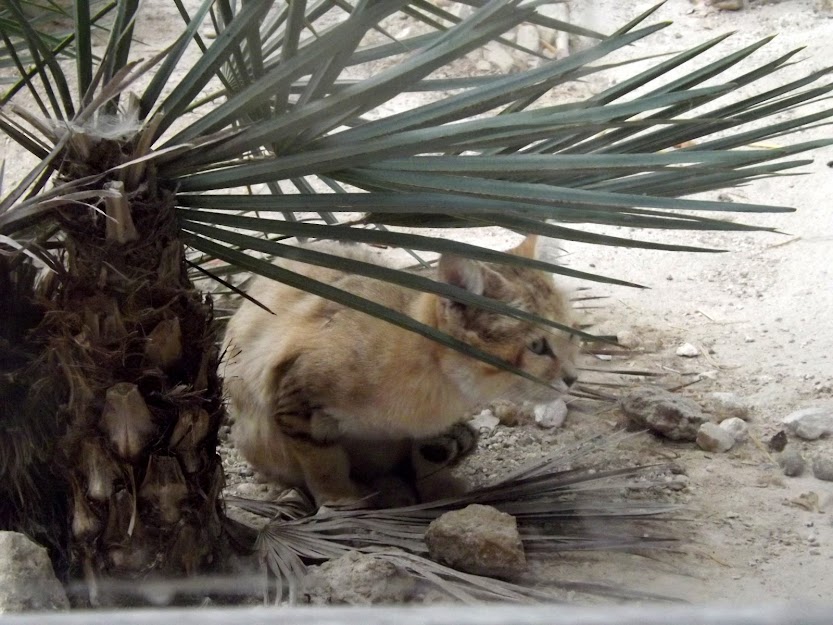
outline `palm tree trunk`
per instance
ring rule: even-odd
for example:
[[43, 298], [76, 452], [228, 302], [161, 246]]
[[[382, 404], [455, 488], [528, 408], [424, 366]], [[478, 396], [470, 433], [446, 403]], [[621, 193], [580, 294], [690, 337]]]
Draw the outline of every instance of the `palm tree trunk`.
[[52, 450], [51, 467], [60, 476], [63, 492], [54, 494], [67, 501], [69, 535], [64, 546], [71, 577], [84, 577], [90, 603], [103, 604], [126, 599], [108, 590], [106, 579], [131, 580], [196, 574], [215, 561], [222, 529], [219, 502], [224, 476], [216, 448], [223, 411], [211, 302], [196, 291], [187, 277], [184, 248], [178, 237], [172, 194], [139, 192], [126, 195], [120, 182], [108, 183], [107, 214], [72, 206], [61, 212], [61, 224], [66, 234], [66, 274], [59, 277], [42, 322], [35, 331], [35, 340], [45, 348], [50, 371], [58, 385], [66, 389], [65, 401], [59, 409], [61, 432]]

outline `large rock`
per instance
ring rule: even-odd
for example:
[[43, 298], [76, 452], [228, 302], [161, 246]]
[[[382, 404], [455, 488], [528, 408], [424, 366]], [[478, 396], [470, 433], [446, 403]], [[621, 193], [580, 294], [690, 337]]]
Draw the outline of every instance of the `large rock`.
[[482, 575], [510, 575], [524, 570], [526, 566], [525, 554], [515, 518], [489, 506], [474, 504], [463, 509], [446, 513], [434, 520], [430, 525], [425, 535], [425, 540], [432, 558], [459, 570]]
[[393, 563], [376, 556], [353, 551], [340, 557], [310, 569], [302, 584], [302, 593], [309, 602], [315, 604], [342, 604], [359, 605], [401, 603], [411, 598], [415, 589], [415, 578], [398, 569]]
[[54, 574], [47, 550], [33, 542], [26, 536], [17, 532], [0, 531], [0, 613], [33, 610], [52, 610], [69, 608], [69, 603], [63, 588]]
[[823, 436], [828, 436], [833, 435], [833, 406], [824, 406], [812, 407], [799, 410], [792, 413], [783, 419], [786, 429], [791, 433], [806, 440], [815, 440]]
[[701, 425], [709, 420], [696, 402], [656, 387], [640, 387], [620, 399], [620, 407], [631, 422], [640, 427], [645, 427], [672, 440], [694, 441]]

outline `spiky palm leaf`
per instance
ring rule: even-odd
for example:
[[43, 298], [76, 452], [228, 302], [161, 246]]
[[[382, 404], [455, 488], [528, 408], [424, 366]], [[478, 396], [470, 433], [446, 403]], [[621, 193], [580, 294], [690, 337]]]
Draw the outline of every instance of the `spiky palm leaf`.
[[[619, 284], [633, 283], [497, 253], [440, 238], [363, 227], [385, 225], [429, 227], [494, 226], [598, 244], [691, 251], [699, 248], [620, 238], [555, 225], [549, 221], [660, 228], [746, 230], [754, 227], [678, 211], [773, 212], [787, 208], [674, 198], [678, 196], [737, 184], [799, 166], [807, 161], [782, 160], [826, 143], [808, 142], [775, 150], [737, 149], [829, 117], [826, 110], [704, 142], [707, 136], [738, 128], [825, 97], [830, 85], [804, 88], [826, 76], [823, 71], [716, 109], [711, 103], [788, 65], [795, 51], [718, 85], [701, 87], [704, 82], [717, 80], [766, 42], [755, 44], [645, 93], [636, 91], [721, 42], [723, 36], [671, 58], [583, 102], [524, 110], [554, 87], [608, 67], [592, 63], [662, 28], [662, 24], [637, 29], [647, 13], [589, 50], [514, 75], [467, 81], [431, 81], [431, 73], [525, 20], [545, 21], [521, 2], [487, 2], [460, 27], [413, 37], [393, 47], [385, 42], [358, 47], [379, 22], [398, 11], [438, 11], [429, 4], [393, 0], [379, 3], [357, 3], [345, 20], [316, 33], [309, 25], [329, 13], [328, 3], [296, 3], [272, 15], [266, 2], [241, 8], [219, 1], [213, 23], [224, 32], [167, 97], [157, 101], [188, 41], [204, 15], [212, 2], [205, 1], [160, 67], [133, 112], [141, 125], [131, 143], [142, 153], [126, 151], [114, 171], [91, 173], [95, 178], [68, 181], [61, 194], [115, 177], [125, 180], [128, 194], [149, 169], [165, 187], [178, 189], [175, 202], [185, 242], [206, 254], [201, 260], [220, 259], [237, 268], [262, 273], [353, 306], [471, 353], [470, 349], [393, 312], [268, 264], [259, 255], [292, 258], [326, 266], [343, 266], [344, 259], [287, 246], [283, 237], [328, 238], [438, 252], [449, 251], [484, 260], [533, 265], [561, 274]], [[450, 286], [353, 261], [348, 270], [518, 316], [524, 314]], [[469, 85], [468, 89], [411, 110], [379, 118], [379, 107], [406, 90], [441, 90]], [[10, 234], [48, 214], [55, 203], [39, 203], [44, 194], [21, 203], [0, 218], [0, 231]], [[220, 79], [225, 100], [173, 134], [168, 131], [215, 76]], [[344, 83], [338, 79], [350, 65], [398, 55], [405, 50], [411, 54], [369, 79]], [[334, 227], [332, 214], [364, 214], [351, 228]], [[318, 212], [328, 224], [300, 223], [296, 212]], [[263, 183], [269, 194], [228, 194], [232, 190]], [[131, 3], [121, 3], [118, 23], [131, 23]], [[113, 99], [136, 76], [105, 88]], [[90, 106], [77, 117], [89, 121], [99, 112]], [[42, 145], [60, 143], [60, 133], [51, 132]], [[671, 150], [676, 145], [698, 139], [697, 147]], [[4, 209], [23, 193], [23, 187], [4, 202]], [[113, 53], [124, 66], [128, 53]], [[552, 320], [529, 319], [557, 327]], [[252, 26], [269, 14], [258, 30]]]
[[[591, 64], [661, 28], [663, 24], [636, 29], [646, 14], [589, 50], [515, 75], [467, 82], [430, 80], [430, 73], [526, 19], [537, 19], [533, 9], [518, 2], [488, 2], [460, 27], [403, 41], [400, 48], [381, 43], [358, 49], [364, 34], [397, 10], [412, 10], [404, 0], [379, 3], [358, 3], [347, 19], [299, 42], [307, 25], [326, 14], [327, 3], [277, 13], [256, 31], [251, 26], [269, 11], [267, 2], [235, 10], [229, 3], [219, 2], [214, 21], [224, 32], [167, 98], [154, 108], [162, 89], [209, 3], [203, 5], [138, 102], [137, 118], [149, 120], [133, 141], [141, 150], [141, 163], [122, 163], [118, 176], [135, 185], [149, 166], [169, 188], [177, 188], [178, 215], [186, 243], [205, 253], [201, 260], [220, 259], [236, 268], [261, 273], [361, 309], [503, 367], [511, 368], [404, 316], [268, 264], [259, 256], [289, 257], [326, 266], [343, 265], [343, 259], [288, 247], [283, 237], [322, 237], [440, 252], [451, 249], [470, 257], [513, 263], [532, 262], [441, 239], [362, 227], [368, 225], [447, 227], [497, 225], [517, 230], [601, 244], [690, 251], [697, 248], [620, 238], [554, 225], [550, 221], [662, 228], [744, 230], [752, 227], [677, 211], [780, 211], [780, 207], [676, 199], [672, 197], [737, 184], [807, 163], [783, 158], [823, 145], [819, 141], [772, 150], [733, 149], [827, 118], [826, 110], [670, 152], [675, 145], [743, 126], [824, 97], [830, 85], [803, 88], [824, 78], [825, 71], [716, 109], [711, 103], [788, 65], [794, 51], [720, 85], [700, 87], [706, 81], [718, 79], [766, 42], [755, 44], [644, 94], [636, 91], [721, 42], [722, 37], [677, 55], [584, 102], [524, 110], [552, 88], [607, 67]], [[349, 269], [515, 315], [519, 312], [452, 287], [354, 262]], [[378, 118], [378, 107], [406, 90], [437, 90], [472, 85], [464, 91], [409, 111]], [[216, 74], [228, 99], [166, 139], [164, 135]], [[393, 55], [411, 49], [409, 57], [367, 80], [342, 84], [337, 78], [352, 64]], [[11, 232], [45, 212], [34, 197], [0, 219], [0, 231]], [[538, 267], [566, 275], [621, 284], [628, 282], [539, 262]], [[333, 228], [333, 213], [365, 214], [353, 228]], [[226, 192], [261, 182], [270, 192], [253, 197]], [[299, 223], [295, 211], [318, 211], [326, 224]], [[116, 23], [130, 23], [128, 3]], [[500, 113], [472, 121], [473, 115]], [[256, 217], [227, 213], [256, 212]]]
[[[75, 1], [76, 78], [71, 82], [48, 41], [27, 26], [19, 0], [7, 0], [36, 66], [18, 83], [16, 100], [0, 110], [0, 128], [41, 162], [0, 200], [0, 233], [17, 246], [22, 244], [60, 274], [53, 316], [36, 330], [62, 361], [59, 374], [69, 385], [67, 431], [59, 446], [68, 459], [66, 492], [74, 510], [70, 556], [92, 583], [106, 572], [136, 577], [153, 570], [193, 572], [215, 556], [219, 480], [214, 452], [221, 410], [209, 310], [185, 277], [185, 245], [196, 251], [190, 263], [208, 273], [252, 271], [354, 307], [504, 367], [513, 368], [393, 311], [270, 264], [270, 257], [291, 258], [391, 281], [551, 326], [559, 325], [428, 279], [287, 245], [287, 237], [356, 241], [537, 267], [559, 274], [618, 284], [630, 282], [507, 255], [431, 235], [389, 231], [385, 227], [446, 228], [495, 226], [599, 244], [662, 249], [693, 249], [593, 233], [578, 224], [709, 230], [749, 230], [755, 227], [713, 218], [714, 212], [779, 212], [785, 207], [676, 198], [785, 172], [807, 162], [791, 158], [825, 142], [806, 142], [767, 151], [748, 146], [826, 120], [833, 111], [819, 107], [777, 122], [773, 116], [823, 101], [831, 87], [822, 71], [737, 99], [731, 94], [791, 65], [794, 51], [737, 75], [731, 70], [767, 42], [762, 40], [667, 83], [665, 76], [723, 41], [722, 37], [673, 56], [586, 100], [561, 105], [537, 105], [551, 89], [610, 67], [607, 56], [651, 35], [665, 25], [641, 26], [650, 11], [585, 51], [516, 74], [451, 80], [432, 78], [432, 74], [526, 20], [550, 26], [567, 27], [536, 15], [534, 1], [470, 1], [474, 14], [460, 21], [422, 0], [292, 3], [278, 11], [271, 2], [201, 1], [192, 16], [177, 2], [186, 19], [181, 36], [157, 57], [131, 61], [131, 45], [138, 0], [117, 0], [112, 33], [99, 64], [91, 54], [91, 2]], [[107, 391], [122, 383], [136, 384], [153, 417], [107, 421]], [[397, 42], [386, 39], [385, 20], [401, 12], [426, 22], [425, 31]], [[386, 105], [407, 90], [423, 92], [428, 103], [397, 113], [386, 113]], [[204, 50], [180, 79], [173, 74], [193, 38]], [[367, 79], [347, 79], [348, 70], [372, 60], [384, 66]], [[207, 15], [219, 34], [209, 45], [198, 33]], [[182, 354], [156, 349], [163, 336], [186, 347]], [[126, 93], [149, 76], [138, 96]], [[186, 356], [172, 371], [168, 360]], [[24, 104], [27, 93], [38, 113]]]
[[680, 508], [675, 505], [628, 499], [622, 495], [627, 489], [644, 490], [662, 484], [644, 466], [600, 471], [593, 464], [626, 438], [621, 433], [560, 447], [547, 457], [526, 466], [494, 484], [439, 501], [383, 511], [323, 508], [317, 511], [302, 495], [290, 490], [273, 503], [231, 496], [228, 503], [269, 520], [260, 531], [257, 544], [277, 582], [277, 601], [299, 602], [308, 565], [343, 556], [353, 549], [391, 563], [452, 599], [470, 602], [479, 599], [511, 601], [554, 600], [554, 587], [588, 593], [657, 599], [667, 597], [614, 586], [559, 580], [544, 583], [529, 576], [517, 575], [509, 582], [465, 573], [430, 560], [424, 537], [430, 523], [446, 512], [476, 504], [492, 506], [515, 517], [527, 558], [539, 564], [560, 553], [581, 551], [679, 548], [681, 538], [670, 514]]
[[[77, 53], [82, 55], [91, 54], [90, 41], [76, 40], [76, 35], [92, 34], [92, 28], [79, 31], [67, 25], [77, 18], [88, 19], [91, 27], [102, 29], [106, 28], [103, 23], [106, 17], [115, 6], [115, 2], [100, 0], [91, 2], [91, 14], [76, 16], [61, 3], [51, 0], [23, 0], [17, 5], [3, 4], [0, 8], [0, 32], [5, 44], [0, 53], [0, 84], [17, 83], [16, 87], [8, 91], [0, 101], [4, 103], [25, 85], [25, 81], [19, 81], [23, 75], [30, 80], [34, 78], [48, 58], [52, 56], [71, 58]], [[30, 32], [35, 32], [45, 45], [37, 49], [30, 49], [26, 42]], [[90, 61], [82, 59], [79, 63], [91, 67]], [[21, 21], [20, 10], [25, 17], [25, 23]]]

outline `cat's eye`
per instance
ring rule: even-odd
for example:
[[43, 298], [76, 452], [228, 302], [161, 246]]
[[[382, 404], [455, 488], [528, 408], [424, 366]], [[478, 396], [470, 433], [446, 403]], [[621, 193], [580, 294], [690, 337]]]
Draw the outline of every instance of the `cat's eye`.
[[549, 344], [545, 338], [540, 338], [531, 342], [528, 347], [532, 352], [538, 355], [554, 355], [551, 348]]

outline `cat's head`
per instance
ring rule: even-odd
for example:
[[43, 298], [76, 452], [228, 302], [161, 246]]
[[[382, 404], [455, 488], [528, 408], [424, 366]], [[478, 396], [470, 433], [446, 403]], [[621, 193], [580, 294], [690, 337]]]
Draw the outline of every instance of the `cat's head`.
[[[500, 358], [548, 383], [549, 388], [483, 362], [457, 353], [449, 354], [443, 365], [447, 374], [455, 379], [465, 395], [475, 402], [486, 401], [500, 397], [516, 401], [526, 400], [536, 402], [550, 401], [567, 391], [576, 380], [577, 336], [549, 326], [542, 326], [440, 297], [437, 303], [438, 328], [458, 339]], [[574, 321], [568, 297], [556, 287], [552, 275], [536, 269], [480, 262], [451, 255], [442, 255], [438, 268], [438, 279], [482, 296], [497, 300], [527, 312], [573, 327]], [[509, 253], [530, 258], [537, 258], [537, 237], [530, 236]]]

